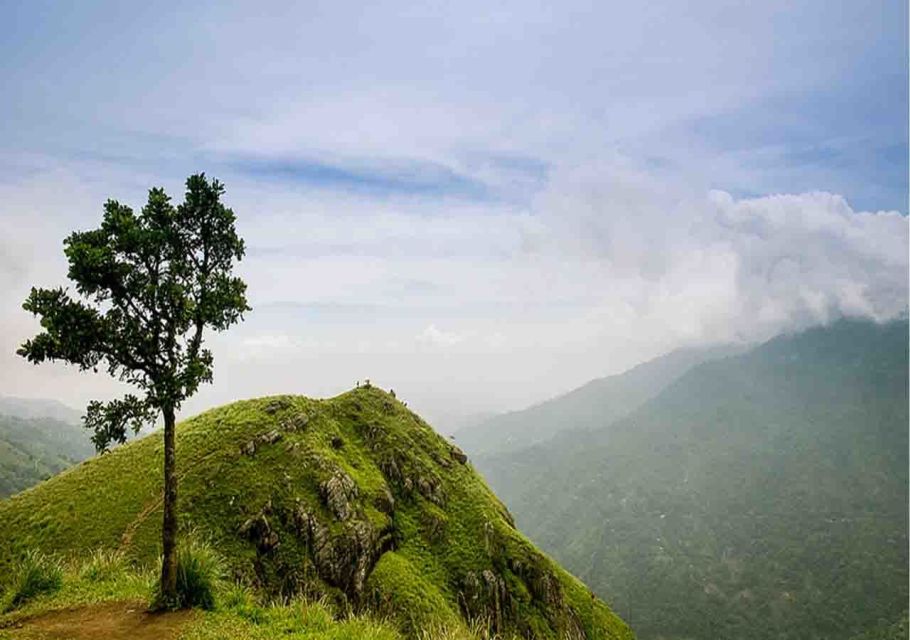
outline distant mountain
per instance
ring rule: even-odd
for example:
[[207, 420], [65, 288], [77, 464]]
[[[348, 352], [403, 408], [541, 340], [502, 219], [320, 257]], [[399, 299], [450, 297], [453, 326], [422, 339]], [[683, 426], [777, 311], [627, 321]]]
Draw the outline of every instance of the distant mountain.
[[81, 412], [74, 409], [56, 400], [50, 399], [37, 399], [0, 396], [0, 415], [7, 415], [22, 418], [50, 418], [65, 423], [76, 424], [81, 421]]
[[[908, 324], [904, 320], [883, 325], [842, 320], [830, 326], [777, 338], [742, 355], [706, 362], [691, 369], [628, 416], [600, 429], [566, 432], [538, 446], [499, 455], [476, 457], [476, 464], [531, 538], [610, 601], [643, 639], [830, 639], [885, 637], [900, 626], [908, 602]], [[561, 430], [588, 427], [576, 402], [568, 403], [562, 420], [559, 400], [549, 407]]]
[[63, 422], [50, 418], [23, 418], [0, 414], [0, 498], [24, 490], [82, 460], [94, 455], [94, 448], [86, 431], [76, 424]]
[[627, 415], [658, 394], [668, 385], [694, 366], [707, 361], [742, 353], [746, 347], [730, 346], [718, 347], [680, 349], [637, 366], [623, 373], [594, 380], [571, 392], [523, 410], [488, 417], [456, 432], [457, 442], [472, 456], [484, 455], [518, 449], [544, 441], [565, 430], [599, 428]]
[[47, 400], [0, 397], [0, 498], [23, 490], [94, 454], [94, 449], [88, 433], [80, 426], [80, 413], [54, 400]]

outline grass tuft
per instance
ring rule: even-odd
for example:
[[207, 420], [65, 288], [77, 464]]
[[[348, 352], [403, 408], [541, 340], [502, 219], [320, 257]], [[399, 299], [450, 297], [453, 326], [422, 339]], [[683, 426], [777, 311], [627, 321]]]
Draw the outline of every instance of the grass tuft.
[[177, 557], [177, 602], [165, 602], [159, 584], [154, 598], [153, 609], [201, 608], [205, 610], [214, 610], [216, 601], [215, 595], [224, 579], [225, 573], [225, 566], [222, 558], [209, 543], [191, 536], [178, 546]]
[[100, 582], [109, 581], [115, 579], [122, 574], [126, 566], [123, 554], [117, 551], [104, 550], [99, 548], [92, 552], [88, 559], [79, 567], [78, 574], [80, 579], [90, 582]]
[[29, 550], [19, 562], [14, 566], [12, 584], [8, 603], [3, 607], [3, 611], [11, 611], [39, 595], [58, 592], [63, 582], [63, 566], [55, 556], [48, 556], [36, 550]]

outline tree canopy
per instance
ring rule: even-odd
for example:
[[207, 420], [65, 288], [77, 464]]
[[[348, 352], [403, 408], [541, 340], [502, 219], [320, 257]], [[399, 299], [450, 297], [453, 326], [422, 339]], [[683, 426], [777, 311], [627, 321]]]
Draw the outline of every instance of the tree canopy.
[[84, 422], [94, 431], [93, 440], [99, 450], [125, 440], [128, 428], [135, 430], [154, 419], [163, 406], [176, 408], [204, 382], [212, 381], [213, 354], [204, 346], [204, 327], [220, 331], [237, 322], [248, 308], [245, 282], [232, 274], [233, 264], [244, 256], [244, 244], [235, 231], [235, 213], [220, 202], [224, 186], [199, 174], [187, 179], [185, 201], [175, 207], [162, 188], [151, 188], [146, 204], [138, 215], [130, 207], [113, 200], [106, 201], [101, 227], [73, 233], [63, 242], [69, 265], [68, 277], [75, 285], [76, 298], [67, 288], [33, 288], [23, 307], [41, 318], [42, 332], [22, 345], [18, 353], [34, 363], [58, 359], [88, 370], [104, 366], [111, 375], [144, 390], [144, 396], [128, 395], [115, 401], [89, 403]]

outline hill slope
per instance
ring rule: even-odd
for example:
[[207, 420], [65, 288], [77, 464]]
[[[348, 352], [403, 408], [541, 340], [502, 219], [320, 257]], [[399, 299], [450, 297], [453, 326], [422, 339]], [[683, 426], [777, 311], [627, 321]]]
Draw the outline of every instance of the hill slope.
[[[177, 426], [181, 527], [210, 538], [229, 562], [235, 575], [270, 593], [324, 595], [353, 607], [391, 616], [408, 634], [438, 625], [455, 626], [479, 620], [505, 635], [538, 638], [630, 638], [627, 626], [579, 582], [541, 553], [515, 529], [509, 514], [457, 450], [391, 396], [373, 388], [363, 388], [323, 401], [287, 396], [240, 402], [204, 413]], [[160, 523], [162, 441], [158, 433], [86, 462], [34, 488], [0, 502], [0, 569], [31, 547], [63, 554], [83, 554], [95, 548], [119, 548], [140, 562], [155, 559]]]
[[476, 462], [532, 538], [611, 601], [642, 638], [845, 639], [901, 617], [907, 604], [908, 358], [906, 321], [883, 325], [842, 321], [832, 326], [774, 340], [743, 355], [706, 363], [694, 368], [630, 416], [603, 429], [563, 435], [535, 448]]
[[566, 394], [523, 410], [492, 416], [456, 433], [457, 441], [472, 457], [512, 451], [542, 442], [566, 430], [599, 428], [627, 415], [655, 396], [692, 367], [707, 361], [741, 353], [744, 348], [732, 346], [693, 349], [680, 349], [637, 366], [623, 373], [594, 380]]

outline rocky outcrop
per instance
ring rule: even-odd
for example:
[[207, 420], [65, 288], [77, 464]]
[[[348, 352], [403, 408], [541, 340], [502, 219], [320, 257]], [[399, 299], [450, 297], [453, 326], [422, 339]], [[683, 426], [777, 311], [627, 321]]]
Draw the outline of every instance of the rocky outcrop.
[[463, 465], [467, 463], [468, 459], [467, 455], [462, 451], [459, 447], [452, 445], [450, 452], [450, 456], [459, 463]]
[[394, 486], [405, 496], [409, 496], [416, 491], [421, 496], [440, 507], [444, 507], [446, 502], [445, 492], [437, 475], [428, 469], [416, 468], [407, 461], [407, 456], [395, 451], [379, 460], [379, 468], [389, 483]]
[[505, 629], [508, 624], [515, 618], [515, 604], [507, 587], [504, 580], [496, 573], [489, 569], [477, 572], [473, 571], [467, 573], [462, 579], [459, 586], [460, 598], [463, 613], [468, 620], [483, 620], [490, 626], [491, 630], [497, 633]]
[[241, 446], [241, 453], [244, 455], [251, 456], [255, 455], [258, 447], [262, 445], [267, 445], [274, 444], [281, 440], [283, 436], [278, 430], [272, 430], [262, 434]]
[[301, 432], [308, 426], [310, 419], [308, 415], [304, 413], [298, 413], [282, 422], [281, 427], [284, 431], [291, 432]]
[[238, 532], [242, 536], [255, 543], [259, 552], [265, 554], [272, 552], [280, 546], [280, 539], [278, 533], [274, 531], [269, 520], [269, 515], [271, 512], [271, 503], [269, 503], [261, 509], [259, 513], [245, 521], [240, 527]]
[[320, 577], [327, 583], [340, 589], [349, 597], [357, 601], [363, 593], [366, 580], [379, 557], [394, 545], [391, 528], [377, 532], [367, 520], [353, 520], [332, 528], [302, 506], [295, 512], [294, 521], [297, 533], [309, 546], [312, 561]]
[[337, 469], [329, 479], [321, 483], [319, 487], [320, 495], [324, 503], [339, 520], [347, 520], [353, 513], [352, 501], [358, 497], [357, 484], [343, 471]]

